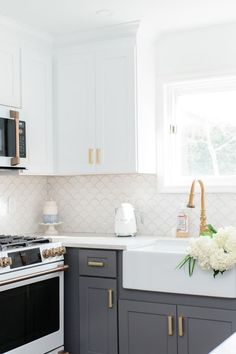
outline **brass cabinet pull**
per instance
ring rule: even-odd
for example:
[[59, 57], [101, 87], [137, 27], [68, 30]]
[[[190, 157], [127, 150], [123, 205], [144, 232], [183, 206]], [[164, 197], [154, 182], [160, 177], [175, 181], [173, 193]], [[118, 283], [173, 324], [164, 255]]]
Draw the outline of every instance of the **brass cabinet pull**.
[[183, 324], [184, 320], [183, 316], [179, 316], [178, 319], [178, 333], [179, 337], [183, 337], [184, 335], [184, 329]]
[[174, 316], [170, 315], [168, 317], [168, 334], [169, 336], [173, 336], [173, 317]]
[[101, 149], [97, 148], [96, 151], [96, 164], [101, 164]]
[[91, 163], [91, 166], [94, 162], [94, 158], [93, 153], [94, 155], [94, 150], [91, 148], [89, 148], [88, 151], [88, 161], [90, 165]]
[[108, 289], [108, 308], [111, 309], [113, 308], [113, 290], [112, 289]]
[[15, 135], [16, 133], [15, 139], [16, 149], [15, 156], [11, 158], [11, 166], [15, 166], [20, 164], [20, 146], [19, 131], [20, 133], [19, 124], [19, 113], [18, 111], [10, 110], [10, 118], [13, 118], [15, 121]]
[[88, 261], [87, 264], [88, 266], [93, 267], [104, 267], [105, 265], [105, 263], [104, 262], [94, 261]]

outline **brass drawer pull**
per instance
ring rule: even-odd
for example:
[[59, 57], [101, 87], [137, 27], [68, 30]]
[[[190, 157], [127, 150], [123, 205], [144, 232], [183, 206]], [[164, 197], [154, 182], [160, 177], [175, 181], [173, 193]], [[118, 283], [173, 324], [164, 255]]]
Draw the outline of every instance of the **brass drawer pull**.
[[112, 289], [108, 289], [108, 308], [111, 309], [113, 308], [113, 290]]
[[178, 333], [179, 337], [183, 337], [184, 335], [184, 329], [183, 324], [184, 320], [183, 316], [179, 316], [178, 321]]
[[170, 315], [168, 317], [168, 334], [169, 336], [173, 336], [173, 317], [174, 316]]
[[91, 163], [91, 166], [94, 162], [93, 150], [94, 149], [90, 148], [88, 150], [88, 161], [90, 165]]
[[96, 164], [101, 164], [101, 149], [97, 148], [96, 151]]
[[105, 263], [104, 262], [94, 261], [88, 261], [87, 264], [88, 266], [93, 267], [104, 267], [105, 265]]

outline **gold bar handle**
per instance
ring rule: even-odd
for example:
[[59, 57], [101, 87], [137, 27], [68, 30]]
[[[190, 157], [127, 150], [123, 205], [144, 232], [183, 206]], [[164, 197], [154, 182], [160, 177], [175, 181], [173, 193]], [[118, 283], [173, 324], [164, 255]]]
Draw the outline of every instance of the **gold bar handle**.
[[169, 336], [173, 336], [173, 317], [174, 316], [170, 315], [168, 317], [168, 334]]
[[178, 333], [179, 337], [183, 337], [184, 335], [184, 329], [183, 324], [184, 320], [183, 316], [179, 316], [178, 319]]
[[93, 267], [104, 267], [105, 265], [105, 263], [104, 262], [94, 261], [88, 261], [87, 264], [88, 266]]
[[15, 156], [11, 158], [11, 166], [15, 166], [19, 164], [20, 164], [20, 148], [19, 131], [19, 112], [17, 111], [10, 110], [10, 118], [13, 118], [15, 121], [15, 137], [16, 151]]
[[96, 150], [96, 164], [101, 164], [101, 150], [102, 149], [98, 148]]
[[111, 309], [113, 308], [113, 290], [112, 289], [108, 289], [108, 308]]
[[39, 277], [45, 275], [47, 275], [53, 273], [61, 272], [66, 270], [70, 267], [67, 265], [60, 265], [56, 267], [48, 270], [36, 272], [35, 273], [10, 279], [6, 280], [0, 281], [0, 286], [8, 285], [11, 284], [26, 280], [33, 278]]
[[94, 158], [93, 153], [94, 155], [94, 149], [90, 148], [88, 150], [88, 161], [90, 165], [94, 164]]

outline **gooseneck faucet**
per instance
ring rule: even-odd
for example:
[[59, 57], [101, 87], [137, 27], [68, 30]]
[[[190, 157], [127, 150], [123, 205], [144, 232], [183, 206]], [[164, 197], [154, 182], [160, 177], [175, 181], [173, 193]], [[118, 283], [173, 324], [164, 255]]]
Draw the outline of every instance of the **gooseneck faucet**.
[[203, 182], [199, 179], [200, 180], [195, 179], [192, 183], [189, 195], [189, 198], [187, 206], [189, 208], [195, 208], [194, 201], [194, 195], [196, 182], [198, 182], [200, 186], [201, 192], [201, 202], [200, 221], [200, 230], [199, 234], [200, 234], [205, 231], [208, 230], [206, 223], [206, 219], [205, 200], [205, 190]]

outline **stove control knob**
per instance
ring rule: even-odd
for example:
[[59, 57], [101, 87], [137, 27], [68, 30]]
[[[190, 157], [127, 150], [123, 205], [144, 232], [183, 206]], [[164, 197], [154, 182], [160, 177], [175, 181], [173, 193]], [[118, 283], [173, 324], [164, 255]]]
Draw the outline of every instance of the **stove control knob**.
[[51, 255], [51, 253], [49, 249], [44, 249], [42, 253], [43, 258], [49, 258]]
[[64, 246], [60, 246], [62, 247], [59, 247], [59, 255], [63, 255], [66, 254], [66, 248]]
[[0, 259], [0, 267], [6, 267], [12, 265], [12, 261], [11, 257], [3, 257], [1, 258]]
[[55, 248], [51, 248], [50, 251], [50, 255], [51, 257], [55, 257], [57, 254], [57, 249]]

